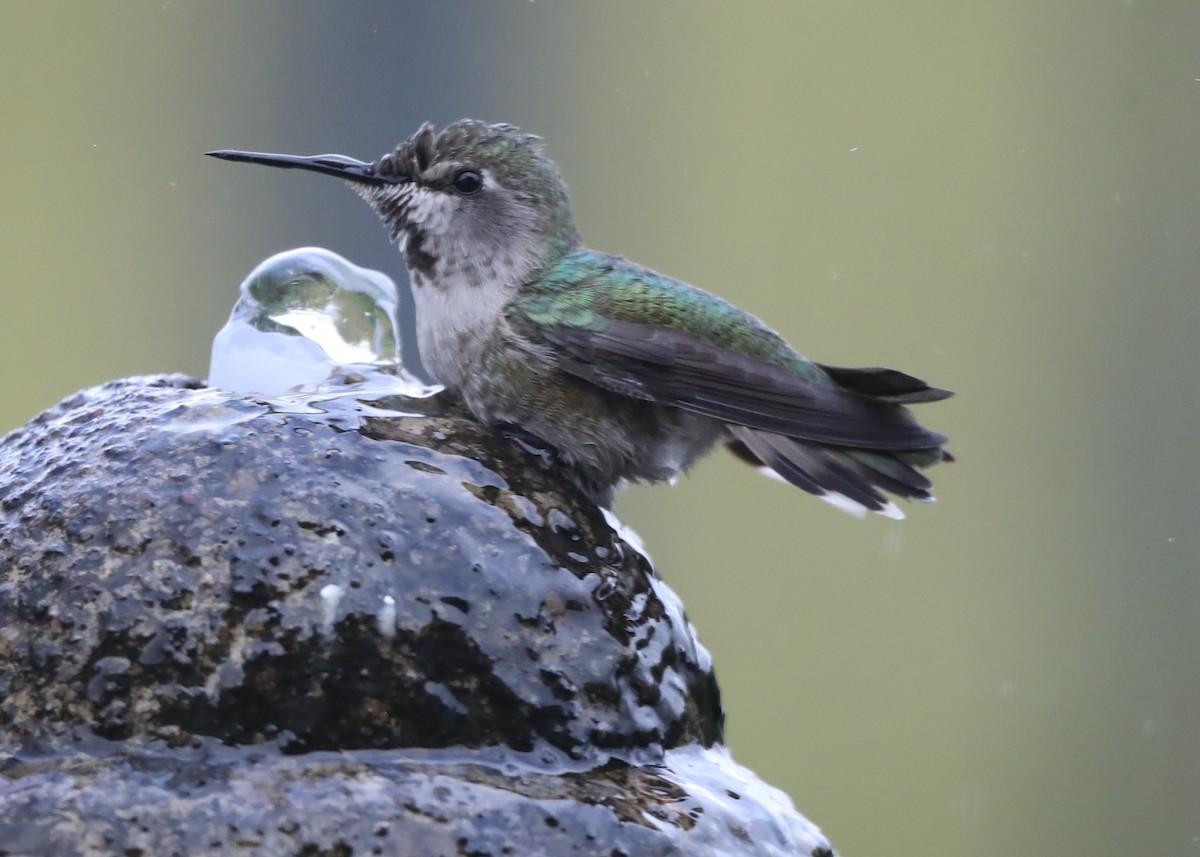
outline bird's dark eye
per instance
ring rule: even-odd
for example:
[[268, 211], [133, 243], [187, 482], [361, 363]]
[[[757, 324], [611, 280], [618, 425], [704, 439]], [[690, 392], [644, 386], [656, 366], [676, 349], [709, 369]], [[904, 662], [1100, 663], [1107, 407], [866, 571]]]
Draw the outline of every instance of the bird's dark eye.
[[453, 184], [456, 191], [463, 195], [471, 195], [480, 191], [483, 186], [483, 178], [479, 172], [472, 170], [462, 170], [454, 177]]

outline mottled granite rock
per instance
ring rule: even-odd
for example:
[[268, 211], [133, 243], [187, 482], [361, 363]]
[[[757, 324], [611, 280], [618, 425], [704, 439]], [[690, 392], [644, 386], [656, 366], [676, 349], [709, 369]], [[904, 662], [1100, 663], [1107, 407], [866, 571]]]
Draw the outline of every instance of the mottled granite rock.
[[119, 381], [78, 394], [0, 440], [0, 854], [628, 854], [825, 854], [829, 844], [780, 794], [731, 761], [721, 746], [722, 712], [711, 664], [673, 595], [611, 517], [562, 480], [550, 454], [472, 423], [441, 398], [403, 399], [352, 389], [269, 400], [230, 394], [175, 376]]

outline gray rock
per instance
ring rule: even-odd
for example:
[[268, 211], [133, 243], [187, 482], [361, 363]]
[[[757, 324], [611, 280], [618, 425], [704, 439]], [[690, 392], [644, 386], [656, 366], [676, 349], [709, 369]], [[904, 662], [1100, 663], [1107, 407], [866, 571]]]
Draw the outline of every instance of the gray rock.
[[552, 454], [471, 422], [444, 398], [380, 399], [362, 388], [267, 400], [205, 388], [196, 380], [173, 376], [114, 382], [76, 395], [0, 440], [0, 854], [112, 854], [825, 854], [829, 844], [780, 794], [731, 761], [721, 746], [722, 712], [711, 664], [674, 596], [610, 517], [564, 480]]

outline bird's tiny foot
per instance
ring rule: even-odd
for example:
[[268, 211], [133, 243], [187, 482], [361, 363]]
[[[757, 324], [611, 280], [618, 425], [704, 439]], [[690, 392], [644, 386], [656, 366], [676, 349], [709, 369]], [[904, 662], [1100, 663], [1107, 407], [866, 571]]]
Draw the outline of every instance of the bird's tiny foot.
[[538, 458], [548, 465], [553, 464], [559, 457], [555, 448], [528, 431], [514, 424], [504, 423], [496, 426], [497, 430], [503, 435], [514, 441], [518, 445], [527, 453]]

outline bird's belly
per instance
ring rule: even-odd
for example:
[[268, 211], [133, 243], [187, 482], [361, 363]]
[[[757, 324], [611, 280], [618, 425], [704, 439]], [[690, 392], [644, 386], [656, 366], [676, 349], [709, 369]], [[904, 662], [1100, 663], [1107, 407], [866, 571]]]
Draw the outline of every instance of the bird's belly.
[[494, 379], [484, 384], [468, 382], [463, 390], [465, 401], [477, 418], [486, 423], [514, 425], [551, 445], [569, 464], [584, 471], [589, 480], [606, 489], [625, 481], [661, 481], [673, 479], [709, 451], [724, 432], [722, 423], [674, 408], [613, 393], [569, 375], [551, 369], [544, 373], [518, 373], [498, 382]]
[[671, 408], [639, 403], [636, 407], [627, 405], [604, 414], [573, 419], [561, 417], [533, 415], [522, 427], [550, 444], [573, 465], [584, 469], [595, 484], [610, 487], [625, 481], [653, 482], [674, 480], [711, 449], [723, 430], [721, 424]]

